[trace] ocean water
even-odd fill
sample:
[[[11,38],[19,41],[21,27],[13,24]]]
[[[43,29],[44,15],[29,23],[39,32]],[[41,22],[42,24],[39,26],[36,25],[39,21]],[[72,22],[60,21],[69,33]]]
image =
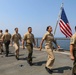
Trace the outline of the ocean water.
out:
[[[69,50],[70,48],[70,39],[62,38],[59,39],[58,37],[56,40],[59,46],[65,50]],[[36,44],[38,48],[40,46],[41,38],[36,38]],[[43,48],[45,45],[45,41],[43,44]],[[55,46],[55,45],[54,44],[54,46]]]
[[[60,47],[66,50],[70,50],[70,40],[57,40],[58,45],[60,45]]]

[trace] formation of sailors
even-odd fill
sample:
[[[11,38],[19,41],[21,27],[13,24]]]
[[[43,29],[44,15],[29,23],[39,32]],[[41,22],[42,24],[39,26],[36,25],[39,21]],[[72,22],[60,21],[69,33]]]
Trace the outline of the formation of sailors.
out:
[[[16,28],[14,29],[15,33],[12,35],[10,34],[8,29],[6,29],[4,35],[3,32],[4,31],[0,30],[0,48],[1,54],[4,52],[3,47],[3,42],[5,46],[6,51],[5,49],[6,55],[4,56],[8,57],[9,52],[9,48],[10,42],[13,42],[15,50],[15,56],[18,61],[19,59],[19,55],[20,45],[19,41],[22,42],[22,48],[25,49],[25,43],[26,41],[26,46],[28,51],[28,55],[27,60],[28,63],[31,67],[33,65],[32,60],[33,62],[32,58],[33,50],[33,45],[36,46],[35,37],[34,39],[34,34],[32,32],[32,27],[28,27],[28,32],[25,33],[23,38],[22,38],[20,33],[18,32],[18,28]],[[48,59],[46,63],[45,68],[49,73],[53,73],[52,67],[54,63],[55,59],[55,57],[53,51],[53,43],[51,42],[54,42],[56,46],[56,47],[60,48],[60,47],[57,43],[52,33],[52,27],[51,26],[47,26],[46,31],[47,31],[43,37],[40,44],[40,50],[41,52],[43,42],[45,41],[45,48],[48,55]],[[70,57],[73,61],[74,59],[73,73],[73,75],[76,75],[76,33],[71,37],[70,44]],[[76,25],[75,27],[75,32],[76,30]]]

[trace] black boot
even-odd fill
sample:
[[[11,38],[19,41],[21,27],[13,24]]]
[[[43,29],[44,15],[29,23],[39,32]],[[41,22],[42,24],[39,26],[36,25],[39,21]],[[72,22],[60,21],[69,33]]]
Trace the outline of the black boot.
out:
[[[53,73],[53,71],[46,67],[45,66],[46,71],[51,74]]]
[[[1,53],[2,55],[4,51],[2,50],[4,49],[1,49]]]
[[[16,59],[19,60],[19,56],[17,55],[15,55]]]
[[[31,67],[33,64],[31,61],[27,60],[27,62]]]

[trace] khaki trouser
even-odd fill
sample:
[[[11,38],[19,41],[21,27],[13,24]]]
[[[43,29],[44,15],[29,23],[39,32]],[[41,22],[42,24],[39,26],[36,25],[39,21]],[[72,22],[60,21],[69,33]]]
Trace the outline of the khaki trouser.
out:
[[[0,43],[0,49],[2,53],[3,47],[3,43]]]
[[[74,59],[73,69],[73,75],[75,74],[76,75],[76,48],[74,51],[73,49],[73,53],[75,60]]]
[[[27,44],[29,45],[26,45],[28,52],[28,59],[27,57],[28,62],[32,62],[32,57],[33,49],[33,45],[31,44]]]
[[[19,43],[14,43],[15,53],[15,55],[17,55],[16,52],[18,51],[19,53]]]
[[[55,58],[53,52],[53,48],[52,50],[49,46],[45,46],[46,51],[48,55],[48,58],[46,63],[46,67],[50,69],[52,69],[52,67],[54,63]]]

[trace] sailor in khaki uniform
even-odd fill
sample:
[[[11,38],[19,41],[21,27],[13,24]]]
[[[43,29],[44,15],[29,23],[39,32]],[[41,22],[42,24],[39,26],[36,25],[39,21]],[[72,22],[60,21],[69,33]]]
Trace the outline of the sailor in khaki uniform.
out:
[[[32,59],[33,47],[33,42],[35,46],[35,42],[34,35],[32,33],[32,28],[30,27],[28,27],[28,31],[29,32],[25,33],[23,40],[23,49],[24,47],[24,41],[26,41],[26,46],[28,50],[28,56],[27,60],[30,66],[34,65],[32,63]]]
[[[73,75],[76,75],[76,31],[72,36],[70,40],[70,57],[73,61],[74,59],[74,63],[73,66],[74,64],[73,69]],[[76,25],[75,27],[75,32],[76,30]]]
[[[3,33],[2,32],[4,31],[0,30],[0,45],[1,55],[4,51],[3,50],[3,43],[2,39]]]
[[[12,36],[12,41],[14,42],[15,52],[16,59],[19,60],[19,48],[20,44],[19,46],[19,41],[21,41],[21,36],[18,32],[18,28],[15,28],[15,32]]]
[[[9,46],[11,38],[11,34],[9,32],[8,34],[8,29],[6,29],[5,32],[2,37],[3,41],[5,45],[6,51],[6,58],[8,56],[9,52]]]
[[[50,26],[48,26],[46,30],[47,30],[47,31],[42,39],[41,43],[40,44],[40,51],[42,49],[42,45],[45,39],[45,48],[48,55],[47,63],[46,64],[45,69],[50,73],[54,72],[52,70],[52,68],[53,64],[55,59],[53,51],[53,41],[55,43],[58,48],[59,46],[57,44],[55,39],[54,38],[53,34],[51,33],[52,31],[52,27]]]

